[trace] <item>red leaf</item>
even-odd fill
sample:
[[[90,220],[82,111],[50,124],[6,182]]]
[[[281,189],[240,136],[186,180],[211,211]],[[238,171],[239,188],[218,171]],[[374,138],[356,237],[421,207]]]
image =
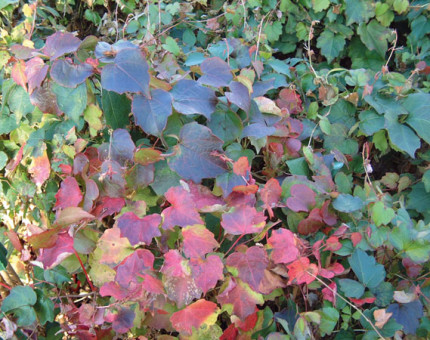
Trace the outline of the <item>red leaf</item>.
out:
[[[23,60],[19,60],[14,64],[12,68],[11,75],[16,84],[17,84],[21,86],[27,91],[27,77],[25,71],[25,63]]]
[[[237,269],[239,274],[239,278],[250,285],[253,290],[259,291],[259,286],[264,276],[264,272],[268,265],[269,261],[265,250],[257,246],[254,246],[247,249],[246,253],[236,252],[232,254],[228,257],[226,261],[226,265]]]
[[[125,204],[125,202],[124,198],[103,197],[101,200],[96,203],[96,207],[92,210],[92,214],[99,220],[101,220],[106,217],[115,214],[113,213],[118,213],[122,209]]]
[[[238,175],[246,178],[248,175],[251,169],[250,165],[249,164],[248,158],[244,156],[241,156],[233,165],[233,172]]]
[[[189,275],[188,261],[182,257],[178,250],[174,250],[170,249],[164,256],[164,263],[160,271],[168,276],[180,277],[184,277]]]
[[[299,251],[296,245],[295,237],[293,233],[286,229],[279,229],[274,231],[273,231],[271,236],[268,240],[268,243],[273,249],[270,255],[271,258],[275,264],[280,263],[284,263],[286,264],[296,260],[299,256]]]
[[[403,258],[402,261],[402,265],[406,268],[407,274],[410,278],[414,278],[418,276],[421,271],[423,267],[423,266],[414,262],[408,258]]]
[[[342,244],[339,241],[338,237],[334,236],[330,236],[326,241],[325,251],[326,250],[333,251],[333,252],[338,250],[342,248]]]
[[[255,326],[258,320],[258,316],[257,312],[255,312],[247,317],[243,322],[239,320],[236,323],[236,325],[241,331],[246,332],[250,331],[250,330],[254,329]]]
[[[192,304],[188,306],[184,309],[173,314],[170,319],[174,328],[178,331],[191,335],[193,331],[193,328],[198,329],[204,324],[211,325],[216,322],[216,317],[218,313],[217,309],[219,309],[215,303],[201,299]]]
[[[34,157],[28,169],[32,176],[32,181],[39,187],[41,187],[45,181],[49,178],[50,174],[50,164],[46,149],[45,149],[42,155],[38,157]]]
[[[253,184],[251,185],[238,185],[233,187],[233,192],[236,192],[241,193],[246,195],[250,195],[255,194],[258,190],[259,189],[258,185]]]
[[[357,232],[355,232],[351,234],[351,240],[353,244],[354,248],[355,247],[361,242],[362,238],[362,237],[361,233]]]
[[[105,296],[111,296],[118,300],[122,300],[126,298],[131,292],[130,289],[121,287],[117,282],[112,281],[104,284],[100,289],[100,295],[104,297]]]
[[[203,224],[203,221],[200,216],[196,208],[196,206],[189,192],[181,187],[171,187],[165,194],[166,199],[173,205],[162,212],[162,214],[164,217],[163,229],[171,229],[175,226],[185,227],[191,225],[199,224]]]
[[[320,213],[320,209],[316,208],[314,208],[308,217],[300,222],[298,226],[298,232],[303,235],[308,235],[314,233],[320,229],[324,224]]]
[[[136,245],[142,243],[148,245],[151,243],[153,238],[156,237],[161,236],[161,233],[159,229],[162,219],[160,215],[156,214],[147,215],[142,218],[140,218],[132,212],[125,212],[117,221],[118,226],[121,231],[121,236],[127,237],[131,245]]]
[[[78,183],[74,177],[67,177],[61,184],[59,190],[55,196],[56,198],[56,202],[53,210],[63,209],[69,207],[77,207],[82,200],[83,196]]]
[[[25,142],[24,145],[22,145],[15,157],[11,159],[9,163],[7,164],[6,169],[7,170],[10,172],[14,171],[21,161],[23,156],[24,146],[25,148]]]
[[[260,197],[264,204],[264,207],[267,211],[268,209],[269,217],[273,219],[274,214],[273,213],[272,208],[276,207],[278,203],[282,193],[282,188],[279,183],[275,178],[271,178],[265,185],[263,189],[260,190]]]
[[[236,340],[239,332],[237,328],[236,328],[234,324],[230,324],[224,332],[220,338],[220,340]]]
[[[308,258],[302,257],[294,262],[287,266],[288,270],[289,279],[288,284],[295,282],[296,284],[300,284],[304,283],[308,284],[314,281],[316,279],[314,278],[318,273],[318,268],[315,264],[311,264]],[[312,273],[314,276],[313,276],[308,273]]]
[[[316,195],[314,191],[307,186],[303,184],[294,184],[291,188],[291,194],[292,196],[287,199],[287,207],[292,210],[296,212],[305,211],[303,212],[308,212],[310,208],[315,205],[315,197]]]
[[[330,226],[334,226],[337,222],[337,218],[336,214],[335,214],[329,210],[330,201],[325,201],[322,207],[321,208],[321,212],[323,220],[326,224]]]
[[[209,255],[206,260],[195,258],[191,259],[189,264],[192,270],[192,275],[198,288],[200,288],[203,292],[205,294],[211,289],[215,287],[218,281],[224,279],[223,270],[224,266],[219,256],[213,255]]]
[[[40,250],[40,253],[38,257],[38,261],[42,262],[45,269],[49,269],[54,267],[60,263],[69,256],[74,253],[73,238],[66,232],[62,232],[64,233],[59,234],[56,242],[54,246],[50,248],[45,248]]]
[[[104,319],[108,322],[112,322],[112,328],[118,333],[125,333],[129,331],[133,326],[133,322],[135,317],[135,313],[132,310],[124,308],[120,308],[116,314],[108,314]]]
[[[222,219],[221,224],[227,233],[234,235],[242,235],[246,234],[257,233],[263,230],[265,223],[266,218],[263,212],[257,212],[255,207],[243,206],[233,208],[230,212],[222,214]]]
[[[374,297],[365,297],[367,298],[360,299],[350,298],[351,302],[357,306],[359,307],[367,303],[372,303],[377,299]]]
[[[33,93],[34,89],[40,87],[43,81],[46,77],[49,66],[45,64],[43,60],[39,57],[34,57],[26,62],[25,70],[25,74],[28,80],[28,90],[29,94]]]
[[[287,88],[282,90],[279,94],[279,99],[276,100],[277,105],[282,109],[287,109],[289,114],[297,114],[303,111],[302,102],[300,95],[293,89],[289,89]]]
[[[222,293],[217,296],[217,300],[220,304],[224,305],[229,304],[233,305],[233,314],[237,316],[242,320],[244,320],[250,315],[255,312],[256,306],[257,304],[262,305],[264,302],[263,296],[251,290],[251,288],[245,283],[238,279],[238,280],[231,278],[227,286]]]
[[[143,289],[153,294],[164,294],[164,288],[162,283],[160,280],[149,274],[142,274],[144,275],[140,275],[143,279],[142,285]]]
[[[331,291],[337,292],[337,286],[335,282],[331,282],[329,286],[332,290],[325,288],[322,290],[323,298],[324,299],[333,303],[334,306],[336,306],[336,295]]]
[[[197,257],[202,257],[216,248],[219,247],[219,243],[215,239],[213,233],[208,230],[205,226],[201,225],[196,225],[192,226],[189,226],[183,229],[182,229],[184,253],[188,258]]]
[[[326,278],[333,278],[334,276],[342,274],[345,270],[343,266],[341,264],[336,262],[326,268],[321,268],[320,271],[320,275]]]

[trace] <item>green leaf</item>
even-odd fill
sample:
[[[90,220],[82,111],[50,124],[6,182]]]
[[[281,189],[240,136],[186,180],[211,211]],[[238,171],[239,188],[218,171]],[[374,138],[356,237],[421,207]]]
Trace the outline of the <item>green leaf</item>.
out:
[[[379,284],[376,288],[372,289],[372,293],[374,294],[376,298],[375,303],[377,306],[384,307],[388,305],[389,305],[392,300],[394,291],[394,289],[391,283],[389,282],[381,282],[383,283]]]
[[[322,55],[326,57],[328,63],[330,63],[334,58],[338,57],[340,53],[344,48],[346,42],[345,37],[339,34],[334,34],[331,30],[326,29],[319,37],[317,40],[317,47],[321,49]]]
[[[208,126],[214,134],[226,143],[230,143],[240,138],[243,128],[242,122],[236,113],[230,110],[218,110],[212,114],[210,122],[209,121]]]
[[[387,41],[391,35],[391,31],[379,24],[376,20],[372,20],[366,25],[365,23],[361,23],[357,31],[360,36],[361,40],[366,46],[370,50],[375,50],[381,57],[385,57],[385,54],[388,48],[388,43]]]
[[[162,46],[164,49],[170,52],[176,56],[178,56],[181,50],[180,49],[177,43],[173,38],[169,36],[169,37],[166,38],[165,42]]]
[[[123,128],[130,123],[129,119],[128,117],[131,111],[131,103],[125,94],[119,94],[115,92],[111,91],[104,90],[102,94],[102,106],[107,125],[108,125],[113,129]]]
[[[385,130],[380,130],[374,134],[372,140],[375,145],[376,148],[381,151],[384,152],[388,149],[388,144],[386,135]]]
[[[333,331],[337,324],[339,317],[339,313],[337,309],[330,307],[327,307],[323,308],[319,311],[321,315],[321,322],[319,326],[319,329],[323,337],[326,335],[330,335]]]
[[[11,4],[15,4],[18,3],[18,0],[0,0],[0,10],[1,10]]]
[[[373,4],[372,1],[366,0],[345,0],[345,12],[347,19],[346,23],[348,26],[354,23],[360,24],[367,21],[374,16]]]
[[[415,158],[415,152],[420,146],[420,140],[418,136],[414,133],[412,129],[405,125],[398,122],[398,115],[390,111],[385,113],[385,127],[388,132],[391,143],[400,150],[405,152],[409,154],[412,158]]]
[[[265,33],[268,41],[271,42],[276,42],[279,38],[282,33],[282,26],[281,22],[277,21],[276,21],[271,24],[272,25],[267,25],[265,28]]]
[[[30,306],[25,306],[12,310],[17,318],[17,325],[20,326],[29,326],[35,322],[36,320],[36,314],[34,308]]]
[[[53,322],[55,316],[54,314],[54,310],[55,306],[54,304],[49,297],[45,296],[43,292],[41,290],[37,289],[36,288],[37,301],[35,305],[34,304],[34,309],[36,312],[39,321],[41,325],[43,325],[47,322]]]
[[[403,103],[403,105],[409,113],[406,123],[412,127],[416,131],[418,135],[428,143],[430,143],[430,94],[426,93],[415,93],[408,96],[406,100]]]
[[[428,261],[429,260],[430,248],[430,244],[428,243],[424,243],[419,240],[416,241],[409,244],[405,247],[405,252],[406,254],[413,262],[418,263],[423,263]]]
[[[374,134],[378,131],[384,128],[384,117],[381,115],[372,110],[365,110],[367,111],[362,111],[359,115],[360,122],[359,124],[360,130],[364,132],[367,136],[370,136]]]
[[[2,151],[0,151],[0,170],[2,170],[6,165],[8,160],[8,156]]]
[[[354,280],[348,279],[340,279],[339,282],[341,290],[344,292],[347,297],[354,298],[360,298],[364,294],[365,288],[362,284]]]
[[[409,193],[407,203],[407,208],[415,210],[421,213],[426,212],[430,210],[430,195],[425,189],[424,183],[420,182],[412,186],[412,191]]]
[[[383,202],[382,201],[378,201],[373,205],[372,210],[372,218],[376,226],[386,225],[391,222],[391,220],[395,217],[395,213],[393,209],[389,208],[386,208]]]
[[[75,88],[69,88],[61,86],[53,82],[52,86],[52,90],[57,98],[58,107],[71,119],[77,124],[83,112],[87,105],[87,88],[85,83],[80,84]]]
[[[13,88],[8,98],[8,104],[10,111],[14,113],[19,118],[24,117],[29,113],[33,112],[34,108],[30,101],[30,98],[27,92],[20,86],[18,86]]]
[[[1,308],[2,312],[6,313],[22,307],[28,306],[32,306],[36,303],[37,299],[36,294],[31,287],[27,286],[17,286],[12,288],[9,295],[4,299]]]
[[[330,5],[330,0],[312,0],[312,7],[315,13],[317,13],[327,9]]]
[[[422,178],[422,182],[424,183],[425,190],[430,193],[430,169],[424,173],[424,174]],[[0,168],[1,170],[1,165]]]
[[[5,270],[7,266],[8,262],[7,257],[7,250],[1,242],[0,244],[0,270]]]
[[[361,210],[363,206],[363,202],[359,197],[355,197],[351,195],[347,194],[340,194],[333,202],[333,207],[337,210],[343,212],[349,213],[354,211]]]
[[[393,7],[395,11],[399,14],[401,14],[404,12],[406,12],[409,6],[409,1],[407,0],[394,0]]]
[[[375,258],[372,256],[370,256],[365,252],[360,249],[356,249],[348,260],[351,267],[358,279],[362,283],[367,287],[371,289],[377,287],[380,283],[384,281],[386,274],[385,270],[383,265],[377,264]]]

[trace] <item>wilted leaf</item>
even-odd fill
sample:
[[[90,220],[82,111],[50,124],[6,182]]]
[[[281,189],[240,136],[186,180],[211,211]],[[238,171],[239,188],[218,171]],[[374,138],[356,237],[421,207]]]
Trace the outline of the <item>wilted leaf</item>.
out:
[[[289,89],[287,88],[282,90],[279,94],[279,99],[275,100],[279,108],[283,109],[287,109],[289,114],[297,114],[303,111],[302,102],[300,95],[293,89]]]

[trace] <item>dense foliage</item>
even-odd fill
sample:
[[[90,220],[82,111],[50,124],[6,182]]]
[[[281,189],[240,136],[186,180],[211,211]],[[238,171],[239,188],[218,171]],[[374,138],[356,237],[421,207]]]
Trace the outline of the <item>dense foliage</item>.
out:
[[[31,3],[15,0],[0,0],[1,28],[0,197],[1,201],[0,276],[2,338],[79,339],[143,338],[154,339],[333,339],[430,338],[430,289],[429,266],[430,244],[430,34],[429,3],[423,0],[333,0],[163,1],[40,0]]]

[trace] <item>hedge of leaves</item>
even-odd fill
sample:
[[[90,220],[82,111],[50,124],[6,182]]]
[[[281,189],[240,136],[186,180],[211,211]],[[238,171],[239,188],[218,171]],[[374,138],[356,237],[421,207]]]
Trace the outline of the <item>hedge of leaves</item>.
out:
[[[42,1],[26,4],[13,0],[0,0],[2,17],[0,61],[1,66],[0,161],[1,236],[0,256],[1,338],[80,339],[144,338],[151,339],[333,339],[426,338],[430,336],[429,302],[430,208],[430,38],[429,4],[425,1],[391,0],[377,2],[365,0],[204,1],[143,3],[138,1]]]

